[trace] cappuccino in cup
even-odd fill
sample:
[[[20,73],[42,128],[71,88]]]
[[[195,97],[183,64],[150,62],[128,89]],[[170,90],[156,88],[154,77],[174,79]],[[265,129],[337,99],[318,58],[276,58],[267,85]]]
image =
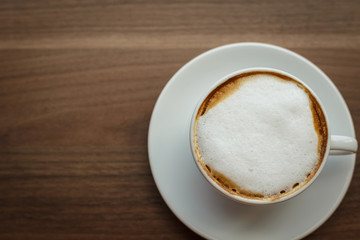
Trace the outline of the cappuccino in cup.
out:
[[[239,73],[225,80],[213,89],[199,104],[194,114],[191,129],[191,142],[194,158],[201,171],[212,184],[228,196],[234,196],[241,199],[252,199],[267,202],[278,201],[303,190],[304,186],[309,185],[322,167],[329,150],[329,133],[325,115],[317,99],[309,89],[301,82],[280,71],[262,70],[253,70]]]

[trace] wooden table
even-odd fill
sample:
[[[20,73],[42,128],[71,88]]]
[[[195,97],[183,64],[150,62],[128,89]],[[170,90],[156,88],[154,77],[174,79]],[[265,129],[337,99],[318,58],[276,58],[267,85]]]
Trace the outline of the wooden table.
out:
[[[232,42],[257,41],[279,45],[299,53],[317,64],[336,84],[348,104],[356,128],[360,129],[360,5],[359,1],[207,1],[94,1],[37,1],[3,0],[0,4],[0,239],[201,239],[182,224],[168,208],[157,190],[150,171],[147,150],[147,134],[151,113],[157,98],[165,84],[178,69],[190,59],[211,48]],[[359,158],[357,158],[356,170],[349,190],[340,206],[325,224],[306,239],[354,239],[360,236],[360,185]]]

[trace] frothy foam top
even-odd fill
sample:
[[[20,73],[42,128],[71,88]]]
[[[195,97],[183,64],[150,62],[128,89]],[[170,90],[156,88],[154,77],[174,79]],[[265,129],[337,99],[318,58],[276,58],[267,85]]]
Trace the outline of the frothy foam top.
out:
[[[285,80],[277,76],[269,74],[258,74],[244,77],[233,84],[229,96],[218,97],[206,111],[199,115],[195,127],[195,144],[203,164],[224,176],[243,190],[268,197],[277,195],[281,192],[291,190],[294,184],[298,185],[305,181],[309,173],[313,171],[319,161],[318,135],[314,126],[314,120],[309,95],[295,82]]]

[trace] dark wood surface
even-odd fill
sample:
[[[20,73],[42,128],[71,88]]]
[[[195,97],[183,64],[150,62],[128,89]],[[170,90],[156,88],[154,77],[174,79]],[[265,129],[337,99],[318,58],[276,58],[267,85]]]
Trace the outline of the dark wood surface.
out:
[[[174,73],[190,59],[211,48],[232,42],[257,41],[279,45],[299,53],[317,64],[336,84],[349,106],[356,129],[360,128],[360,1],[196,1],[80,1],[76,0],[54,1],[26,1],[2,0],[0,4],[0,239],[201,239],[178,220],[162,200],[151,175],[147,152],[147,132],[152,109],[161,90]],[[306,239],[357,239],[360,235],[360,186],[359,157],[357,162],[352,183],[342,203],[329,220]]]

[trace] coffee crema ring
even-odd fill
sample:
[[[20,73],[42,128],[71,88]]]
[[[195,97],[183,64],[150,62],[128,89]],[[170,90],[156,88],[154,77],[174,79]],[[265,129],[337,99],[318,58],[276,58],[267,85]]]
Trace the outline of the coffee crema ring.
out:
[[[326,150],[328,137],[327,134],[327,126],[324,114],[317,100],[308,89],[299,82],[287,76],[278,73],[267,71],[256,71],[239,74],[230,78],[210,92],[200,106],[196,114],[194,128],[194,133],[193,144],[194,142],[196,156],[201,166],[212,180],[229,193],[252,199],[275,200],[291,194],[302,188],[305,185],[314,177],[320,166],[324,158]],[[302,102],[303,100],[300,93],[296,92],[296,89],[301,89],[301,92],[306,93],[308,100],[308,106],[311,110],[310,114],[313,128],[316,135],[317,146],[316,147],[316,161],[312,166],[311,171],[307,170],[303,173],[304,177],[288,184],[286,188],[279,189],[271,194],[264,193],[264,191],[257,191],[253,188],[249,188],[235,177],[232,171],[234,166],[229,166],[225,172],[221,167],[216,166],[216,161],[222,162],[221,160],[207,159],[203,159],[202,149],[202,142],[206,142],[207,140],[203,141],[199,135],[199,122],[201,118],[205,118],[211,110],[218,111],[221,115],[223,109],[237,112],[237,108],[232,108],[231,103],[225,106],[220,104],[230,100],[229,99],[242,90],[249,87],[251,82],[261,81],[275,81],[269,86],[278,85],[281,89],[283,86],[277,83],[292,83],[293,86],[284,85],[284,90],[293,91],[295,96],[299,95]],[[296,111],[295,107],[297,102],[291,103],[291,94],[284,94],[284,106],[287,107],[287,99],[290,99],[289,112]],[[256,171],[257,167],[250,164],[247,171],[243,169],[241,173],[245,173],[246,177],[253,177],[252,171]],[[233,129],[231,127],[222,125],[220,121],[218,121],[214,128],[226,128]],[[222,116],[214,116],[215,120],[223,119]],[[251,98],[252,91],[245,91],[246,94],[250,94]],[[262,151],[261,147],[252,150],[257,151]],[[241,119],[243,115],[239,116],[231,115]],[[298,107],[300,109],[304,108],[304,104]],[[247,149],[245,149],[244,155],[252,155],[246,153]],[[234,125],[237,123],[236,121],[230,122]],[[299,128],[304,127],[299,124],[297,124]],[[288,154],[288,158],[291,159],[291,154]],[[256,126],[254,126],[254,131],[256,134]],[[272,121],[275,126],[277,121]],[[270,110],[267,114],[273,114]],[[296,138],[292,136],[292,140],[296,140]],[[235,163],[231,159],[229,163]],[[288,165],[293,166],[296,162]],[[228,114],[225,110],[224,116]],[[199,138],[201,143],[199,149]],[[289,139],[288,145],[292,143]],[[314,144],[309,144],[305,145],[313,146]],[[271,183],[271,176],[268,181]],[[280,123],[284,119],[279,119]],[[241,96],[237,98],[242,100]],[[267,104],[265,100],[264,107]],[[274,120],[277,117],[275,113]],[[297,88],[293,88],[294,84]],[[215,131],[213,132],[217,133],[220,131]],[[269,171],[274,169],[269,168]],[[276,106],[274,109],[276,113]],[[259,125],[263,124],[261,121]],[[281,133],[281,126],[279,129]],[[229,132],[223,131],[227,134]],[[236,137],[234,141],[238,140]],[[243,156],[237,156],[240,158]],[[262,160],[257,161],[262,162]]]

